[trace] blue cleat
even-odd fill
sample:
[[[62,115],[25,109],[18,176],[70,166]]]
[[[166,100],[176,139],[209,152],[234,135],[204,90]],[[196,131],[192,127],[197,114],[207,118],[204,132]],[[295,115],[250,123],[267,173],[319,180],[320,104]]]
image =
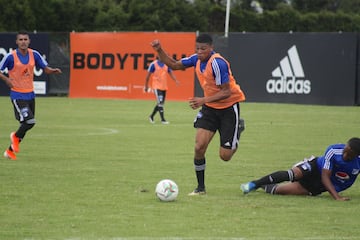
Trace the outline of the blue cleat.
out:
[[[256,190],[256,186],[255,183],[251,182],[249,182],[247,183],[241,184],[240,188],[244,194],[248,194],[251,190],[252,191]]]

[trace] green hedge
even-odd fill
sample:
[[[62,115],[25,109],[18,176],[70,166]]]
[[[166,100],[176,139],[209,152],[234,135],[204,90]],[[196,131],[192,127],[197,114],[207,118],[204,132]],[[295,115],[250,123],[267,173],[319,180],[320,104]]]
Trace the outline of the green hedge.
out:
[[[17,31],[21,29],[43,31],[61,32],[80,31],[150,31],[177,32],[182,31],[223,32],[225,27],[226,6],[211,0],[197,0],[193,3],[183,0],[111,0],[101,1],[89,0],[85,1],[75,0],[47,0],[45,5],[43,0],[27,0],[22,3],[16,1],[0,0],[0,6],[2,6],[2,14],[0,14],[0,31],[7,32]],[[245,9],[240,6],[232,6],[229,27],[229,32],[240,32],[244,31],[251,32],[286,32],[290,30],[300,32],[334,32],[338,31],[351,32],[357,32],[360,28],[360,14],[339,12],[322,11],[314,13],[303,13],[289,6],[282,5],[275,10],[267,10],[262,14],[258,14],[249,9]]]
[[[266,11],[262,14],[258,14],[251,12],[244,12],[246,11],[231,14],[230,31],[237,32],[247,31],[248,32],[285,32],[289,31],[300,32],[335,32],[339,31],[348,32],[358,32],[360,29],[360,16],[354,14],[350,15],[342,12],[336,13],[325,11],[317,13],[312,13],[300,14],[299,12],[292,9],[286,9],[288,10],[270,11]]]

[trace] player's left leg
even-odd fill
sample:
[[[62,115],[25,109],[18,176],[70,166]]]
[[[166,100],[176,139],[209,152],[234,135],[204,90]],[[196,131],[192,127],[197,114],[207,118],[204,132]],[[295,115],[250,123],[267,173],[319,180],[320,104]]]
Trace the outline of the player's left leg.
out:
[[[294,182],[296,181],[300,181],[300,185],[305,189],[306,184],[312,185],[313,181],[313,177],[317,179],[316,159],[314,158],[310,161],[303,161],[289,169],[285,171],[285,170],[276,171],[260,178],[247,183],[241,184],[240,187],[244,194],[246,194],[259,188],[260,187],[264,188],[267,193],[275,194],[278,193],[274,190],[279,186],[281,186],[277,184],[286,181]],[[286,185],[283,188],[282,184],[278,194],[286,194],[287,191],[290,194],[292,194],[293,188],[297,188],[296,185]],[[293,190],[297,192],[301,192],[303,191]],[[289,186],[289,190],[287,187]]]
[[[271,193],[273,193],[274,189],[278,186],[276,184],[281,182],[288,181],[294,181],[294,177],[295,173],[292,169],[290,169],[286,171],[280,170],[264,176],[256,180],[254,180],[250,182],[242,184],[241,185],[240,187],[244,194],[246,194],[250,192],[250,191],[254,191],[260,187],[264,188],[266,192]]]
[[[240,138],[241,133],[245,128],[244,120],[240,118],[240,110],[238,103],[226,109],[220,110],[218,115],[220,120],[219,135],[220,133],[220,145],[219,154],[220,158],[224,161],[229,161],[237,150]]]

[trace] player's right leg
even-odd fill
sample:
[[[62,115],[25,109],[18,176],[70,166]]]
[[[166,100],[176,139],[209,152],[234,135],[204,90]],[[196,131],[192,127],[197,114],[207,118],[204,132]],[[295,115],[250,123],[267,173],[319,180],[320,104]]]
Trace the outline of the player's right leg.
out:
[[[201,195],[206,193],[205,186],[205,172],[206,164],[205,153],[209,144],[213,137],[215,133],[215,132],[200,128],[197,128],[195,140],[194,166],[198,185],[193,192],[189,193],[189,195]]]

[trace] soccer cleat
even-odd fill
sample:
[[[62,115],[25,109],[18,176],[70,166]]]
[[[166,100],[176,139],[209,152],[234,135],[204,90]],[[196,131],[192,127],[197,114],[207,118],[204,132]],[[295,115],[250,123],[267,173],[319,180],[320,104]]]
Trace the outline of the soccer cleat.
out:
[[[14,152],[9,149],[7,149],[4,153],[4,157],[12,160],[16,160],[16,156]]]
[[[161,121],[161,123],[165,125],[166,125],[170,123],[171,122],[169,122],[165,120]]]
[[[12,148],[14,152],[19,152],[19,146],[20,140],[17,136],[16,138],[15,132],[12,132],[10,135],[11,144],[11,148]]]
[[[155,122],[153,118],[154,117],[149,116],[149,119],[150,123],[154,124]]]
[[[241,184],[240,188],[244,194],[248,194],[251,190],[252,191],[256,190],[256,186],[255,183],[251,182],[247,182],[249,183]]]
[[[188,194],[190,196],[192,196],[205,195],[206,193],[205,189],[200,188],[196,188],[194,191]]]

